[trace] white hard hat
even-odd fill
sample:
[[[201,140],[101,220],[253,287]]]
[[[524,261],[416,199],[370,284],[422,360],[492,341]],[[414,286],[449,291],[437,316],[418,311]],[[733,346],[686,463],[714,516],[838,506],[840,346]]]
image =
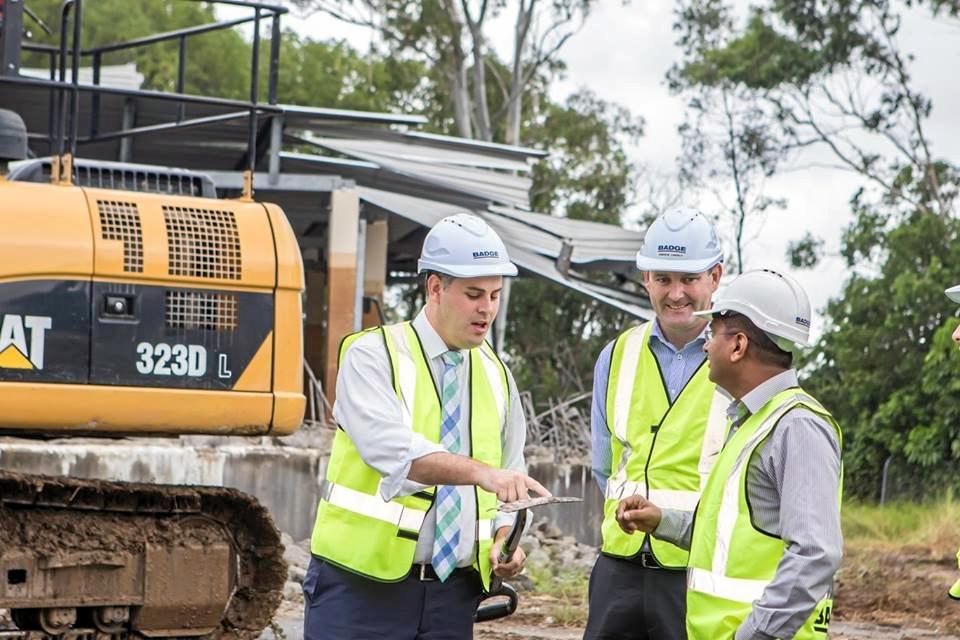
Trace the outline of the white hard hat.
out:
[[[642,246],[636,257],[637,268],[642,271],[660,271],[690,273],[700,273],[706,271],[723,260],[723,253],[717,233],[713,225],[700,211],[690,208],[674,208],[660,215],[647,229]]]
[[[518,272],[517,268],[509,259],[505,245],[495,231],[480,217],[469,214],[458,214],[444,218],[435,225],[426,236],[418,264],[418,273],[433,271],[456,277],[505,276],[516,276]]]
[[[733,311],[746,316],[755,326],[763,331],[784,351],[793,351],[799,346],[809,346],[811,307],[808,296],[798,282],[791,277],[768,269],[745,271],[714,299],[712,310],[693,313],[699,316],[708,316]]]
[[[960,303],[960,285],[957,285],[945,290],[945,293],[949,299],[956,303]]]

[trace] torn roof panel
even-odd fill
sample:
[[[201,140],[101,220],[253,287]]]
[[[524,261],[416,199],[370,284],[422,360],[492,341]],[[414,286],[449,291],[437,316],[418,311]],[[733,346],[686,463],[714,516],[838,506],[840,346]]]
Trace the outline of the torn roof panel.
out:
[[[523,238],[524,242],[539,253],[555,258],[559,257],[567,244],[570,252],[568,258],[571,264],[580,265],[589,268],[609,268],[628,275],[635,273],[634,263],[636,253],[642,243],[643,233],[624,229],[613,225],[558,217],[495,206],[490,206],[491,215],[497,216],[504,231],[514,237]]]
[[[622,310],[636,317],[645,318],[653,317],[645,296],[626,288],[614,288],[586,281],[560,269],[558,263],[564,243],[545,231],[519,222],[514,218],[490,211],[473,211],[464,207],[360,186],[358,189],[362,200],[380,209],[428,228],[447,216],[459,213],[474,213],[484,218],[498,233],[504,241],[511,259],[521,269],[552,281]],[[628,253],[612,254],[603,258],[616,272],[634,272],[634,250]],[[609,225],[579,221],[578,228],[596,230],[604,227],[610,229]],[[545,217],[540,214],[526,214]]]

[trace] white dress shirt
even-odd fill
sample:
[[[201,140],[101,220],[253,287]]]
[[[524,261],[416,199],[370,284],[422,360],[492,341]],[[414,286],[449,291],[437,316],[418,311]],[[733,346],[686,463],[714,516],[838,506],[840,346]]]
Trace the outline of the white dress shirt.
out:
[[[338,373],[333,417],[354,443],[362,459],[382,476],[380,495],[385,500],[414,493],[428,487],[407,478],[413,461],[428,454],[445,451],[442,445],[430,441],[403,423],[400,402],[394,390],[388,356],[381,332],[370,332],[356,340],[346,353]],[[526,424],[514,378],[507,369],[509,392],[509,414],[501,431],[502,453],[502,468],[525,472],[524,451]],[[458,567],[470,566],[475,559],[477,509],[474,486],[458,486],[462,506],[459,521],[461,532],[456,554]],[[411,324],[419,337],[434,380],[439,387],[444,365],[440,356],[450,350],[421,310]],[[461,455],[471,456],[470,426],[469,359],[465,357],[457,369],[461,394]],[[414,563],[430,564],[432,558],[436,516],[432,507],[425,518],[418,540]],[[512,525],[516,515],[497,513],[493,530]]]

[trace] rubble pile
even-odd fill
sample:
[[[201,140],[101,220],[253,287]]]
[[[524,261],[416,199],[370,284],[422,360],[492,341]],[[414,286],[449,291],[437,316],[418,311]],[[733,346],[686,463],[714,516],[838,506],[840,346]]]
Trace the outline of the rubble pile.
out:
[[[566,535],[550,520],[536,518],[522,541],[522,547],[527,553],[527,572],[508,581],[519,590],[534,590],[536,586],[531,576],[554,576],[567,572],[583,572],[586,576],[592,568],[598,552],[595,547],[579,543],[571,536]],[[310,559],[310,539],[295,542],[289,534],[283,533],[281,538],[285,548],[284,557],[288,564],[288,573],[283,596],[286,602],[294,604],[303,604],[302,586]]]
[[[287,533],[281,533],[281,539],[285,548],[284,557],[288,565],[288,574],[283,593],[283,598],[286,603],[303,604],[302,586],[310,560],[310,540],[306,539],[296,543]]]
[[[526,574],[556,576],[562,573],[580,572],[588,576],[594,565],[599,551],[596,547],[577,542],[573,536],[565,535],[559,527],[548,519],[536,518],[522,541],[521,546],[527,552]],[[536,587],[525,574],[509,580],[516,588],[529,589]]]

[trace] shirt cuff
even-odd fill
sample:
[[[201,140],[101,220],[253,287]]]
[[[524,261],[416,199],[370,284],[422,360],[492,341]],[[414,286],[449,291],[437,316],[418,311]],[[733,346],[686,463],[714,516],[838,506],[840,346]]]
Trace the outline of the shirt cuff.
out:
[[[734,635],[735,640],[776,640],[775,636],[772,636],[758,630],[756,628],[750,618],[748,617],[740,626],[737,630],[735,636]]]
[[[428,454],[446,451],[443,447],[436,443],[432,443],[417,434],[412,434],[406,461],[390,474],[382,478],[379,488],[380,497],[385,501],[389,501],[396,497],[410,495],[425,489],[430,485],[421,484],[407,478],[413,461]]]
[[[494,535],[501,527],[512,527],[516,520],[516,513],[504,513],[498,511],[494,518],[494,525],[493,529]],[[530,518],[525,524],[525,529],[529,527]],[[483,519],[482,514],[481,515],[481,519]]]
[[[654,536],[683,548],[689,548],[688,541],[684,540],[687,529],[687,523],[689,516],[689,512],[671,509],[661,509],[661,520],[657,527],[653,532]]]

